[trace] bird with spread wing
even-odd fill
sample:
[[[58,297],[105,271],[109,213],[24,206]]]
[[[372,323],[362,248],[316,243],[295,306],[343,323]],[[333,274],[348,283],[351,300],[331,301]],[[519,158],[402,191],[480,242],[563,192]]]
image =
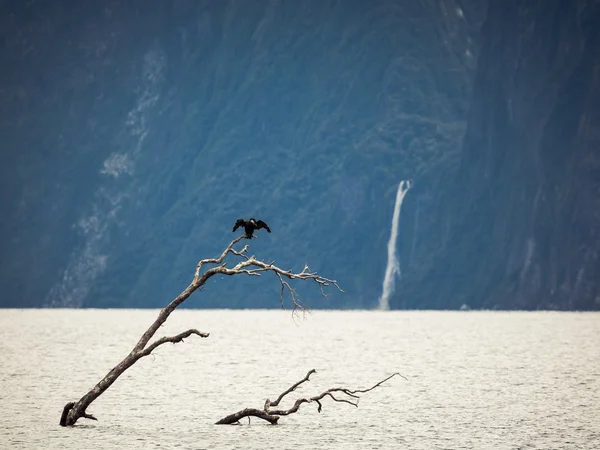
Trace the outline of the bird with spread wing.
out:
[[[255,218],[250,218],[247,222],[243,219],[238,219],[235,224],[232,231],[234,232],[240,227],[244,227],[245,232],[245,236],[248,240],[254,237],[253,234],[254,230],[257,230],[263,228],[267,230],[267,232],[272,233],[269,227],[264,221],[260,220],[257,221]]]

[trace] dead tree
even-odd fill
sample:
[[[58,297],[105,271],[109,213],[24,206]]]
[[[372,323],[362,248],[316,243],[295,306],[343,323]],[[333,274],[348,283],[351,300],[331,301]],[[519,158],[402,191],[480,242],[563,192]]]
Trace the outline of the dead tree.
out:
[[[163,337],[150,343],[156,332],[165,322],[171,313],[180,305],[195,291],[203,286],[209,278],[217,274],[231,275],[245,274],[251,276],[259,276],[264,272],[272,272],[277,276],[281,284],[280,304],[284,307],[284,294],[287,288],[292,301],[293,313],[306,310],[299,300],[297,293],[286,280],[311,280],[319,285],[324,295],[323,287],[334,286],[341,291],[336,281],[325,278],[314,272],[310,272],[307,265],[301,272],[295,273],[290,270],[283,270],[272,263],[266,263],[246,254],[248,249],[248,244],[238,252],[232,247],[245,237],[242,235],[232,241],[218,258],[204,259],[198,262],[192,281],[188,287],[165,307],[160,312],[157,318],[141,337],[130,353],[87,393],[79,401],[67,403],[63,409],[60,421],[60,426],[72,426],[81,418],[97,420],[94,416],[85,412],[90,404],[95,400],[115,382],[119,376],[140,359],[151,354],[158,347],[166,343],[178,343],[191,336],[195,335],[206,338],[209,334],[195,329],[191,329],[174,336]],[[223,262],[225,257],[230,253],[243,259],[231,268],[226,268],[227,262]],[[202,272],[203,268],[209,264],[216,265]]]
[[[270,409],[278,406],[285,396],[292,392],[302,384],[309,381],[310,376],[317,371],[312,368],[303,379],[293,385],[285,391],[273,402],[267,399],[262,410],[254,408],[247,408],[227,416],[219,420],[216,424],[238,424],[241,419],[245,417],[256,417],[264,420],[274,425],[277,424],[281,416],[289,415],[297,412],[302,404],[315,402],[318,406],[317,410],[320,414],[322,410],[322,401],[325,397],[329,397],[336,402],[340,402],[349,404],[358,407],[359,394],[368,392],[378,387],[395,376],[405,377],[398,373],[393,374],[369,388],[352,390],[345,388],[332,388],[316,396],[297,399],[291,408],[287,409]],[[334,393],[344,396],[344,398],[334,396]]]

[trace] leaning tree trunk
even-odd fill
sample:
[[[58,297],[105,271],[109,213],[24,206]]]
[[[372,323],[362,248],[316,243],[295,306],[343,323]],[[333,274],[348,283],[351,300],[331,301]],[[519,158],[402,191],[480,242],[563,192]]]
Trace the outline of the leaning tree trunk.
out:
[[[238,424],[241,419],[245,417],[256,417],[275,425],[277,424],[281,416],[289,415],[297,412],[302,404],[315,402],[318,406],[317,410],[320,414],[322,410],[322,401],[325,397],[329,397],[336,402],[340,402],[349,404],[358,407],[359,394],[368,392],[378,387],[395,376],[405,377],[397,372],[393,374],[369,388],[352,390],[345,388],[332,388],[317,395],[312,397],[300,398],[296,400],[291,408],[287,409],[270,409],[278,406],[285,396],[294,391],[302,384],[309,381],[310,376],[317,371],[312,368],[303,379],[293,385],[285,391],[273,402],[267,399],[262,410],[255,408],[246,408],[235,413],[229,415],[219,420],[216,424]],[[345,396],[345,398],[340,398],[333,395],[335,393]]]
[[[69,402],[64,406],[60,421],[60,426],[72,426],[81,418],[97,420],[94,416],[86,412],[88,406],[112,385],[118,378],[123,373],[140,359],[151,354],[154,349],[166,343],[177,343],[190,336],[195,335],[207,338],[209,334],[195,329],[191,329],[174,336],[163,337],[149,344],[157,331],[165,322],[171,313],[195,291],[204,285],[209,278],[216,274],[230,275],[245,274],[252,276],[260,276],[262,272],[272,271],[279,279],[281,285],[280,304],[284,307],[283,294],[287,288],[291,298],[294,313],[298,310],[305,310],[304,306],[298,300],[296,292],[284,278],[290,279],[313,280],[322,288],[332,285],[341,291],[336,281],[321,277],[317,273],[309,271],[307,265],[300,273],[294,273],[290,270],[286,271],[277,267],[272,263],[268,264],[246,255],[248,244],[240,251],[233,250],[233,246],[245,236],[240,236],[232,241],[224,251],[219,258],[205,259],[198,262],[192,282],[184,291],[161,310],[157,318],[142,336],[130,353],[87,393],[78,402]],[[223,261],[229,252],[244,259],[231,269],[226,268],[227,263]],[[201,274],[201,270],[205,264],[218,264],[210,268]]]

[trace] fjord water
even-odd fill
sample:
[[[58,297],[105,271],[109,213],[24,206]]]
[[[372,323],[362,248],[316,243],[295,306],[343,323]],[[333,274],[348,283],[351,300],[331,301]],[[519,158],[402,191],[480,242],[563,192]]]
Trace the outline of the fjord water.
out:
[[[78,399],[127,353],[157,314],[157,310],[1,310],[0,315],[0,448],[55,449],[71,448],[120,449],[137,448],[243,449],[252,448],[404,448],[421,449],[444,448],[600,448],[600,313],[509,312],[410,312],[316,311],[294,322],[289,311],[177,310],[157,335],[172,335],[191,327],[212,333],[208,340],[194,337],[175,345],[167,344],[131,368],[88,409],[100,419],[96,422],[82,420],[76,428],[64,429],[57,424],[64,403]],[[362,397],[358,408],[325,400],[321,415],[313,404],[304,405],[298,414],[282,418],[280,426],[271,426],[254,418],[249,426],[217,426],[212,424],[223,416],[246,407],[261,407],[267,397],[273,399],[314,367],[317,371],[311,382],[300,387],[282,406],[291,405],[296,396],[313,395],[333,386],[366,387],[399,370],[409,381],[397,377]]]

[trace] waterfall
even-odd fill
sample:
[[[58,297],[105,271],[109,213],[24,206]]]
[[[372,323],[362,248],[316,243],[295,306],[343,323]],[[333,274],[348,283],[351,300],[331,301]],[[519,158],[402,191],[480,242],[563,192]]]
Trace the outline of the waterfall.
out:
[[[392,221],[391,232],[390,238],[388,244],[388,257],[386,270],[382,288],[382,293],[379,302],[379,309],[384,310],[389,310],[389,299],[395,289],[395,276],[400,274],[400,265],[396,253],[396,244],[398,232],[400,212],[403,200],[411,185],[411,181],[401,181],[398,187]]]

